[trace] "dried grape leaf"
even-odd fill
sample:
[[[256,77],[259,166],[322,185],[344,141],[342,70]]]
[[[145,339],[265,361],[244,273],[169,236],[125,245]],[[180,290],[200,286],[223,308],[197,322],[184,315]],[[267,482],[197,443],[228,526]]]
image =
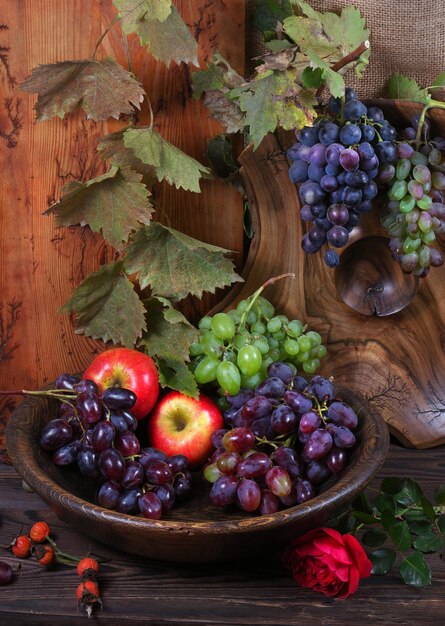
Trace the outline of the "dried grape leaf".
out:
[[[142,289],[150,284],[153,294],[176,300],[180,300],[190,294],[200,297],[204,291],[213,292],[219,287],[224,287],[242,280],[233,270],[233,263],[224,256],[226,250],[197,240],[171,228],[153,222],[148,226],[143,227],[134,234],[133,240],[128,247],[125,262],[126,270],[130,273],[136,272]]]
[[[161,22],[165,21],[172,11],[172,0],[113,0],[113,4],[117,8],[122,19],[122,26],[125,33],[137,32],[139,22],[149,16],[150,19],[155,19]]]
[[[154,167],[144,163],[134,154],[132,150],[126,147],[124,143],[124,133],[126,129],[123,129],[100,138],[97,149],[99,150],[103,159],[106,160],[110,159],[112,164],[122,169],[127,167],[142,175],[142,181],[147,187],[151,187],[157,181]]]
[[[130,128],[125,131],[123,137],[125,146],[133,151],[134,155],[144,163],[154,167],[159,182],[165,179],[170,184],[174,184],[176,188],[180,187],[195,192],[200,192],[199,181],[203,175],[210,176],[210,170],[166,140],[151,127],[140,127],[138,128]]]
[[[66,113],[70,113],[80,106],[85,110],[87,117],[96,120],[104,120],[111,117],[119,118],[121,114],[131,114],[134,107],[140,108],[140,104],[143,100],[145,93],[139,82],[119,64],[111,58],[100,61],[91,59],[78,61],[65,61],[57,63],[39,66],[33,70],[31,74],[20,86],[23,91],[39,94],[35,108],[38,122],[57,116],[63,118]]]
[[[86,335],[96,339],[101,339],[105,342],[111,341],[116,344],[132,347],[146,329],[145,310],[143,304],[134,290],[134,286],[123,271],[123,263],[119,261],[100,267],[97,271],[89,275],[74,291],[71,297],[59,311],[75,314],[77,322],[76,333]]]
[[[427,90],[420,87],[420,85],[413,79],[411,79],[399,73],[394,73],[387,82],[386,87],[386,91],[389,98],[394,99],[411,100],[409,101],[424,103],[422,104],[427,104],[431,102],[431,96]]]
[[[148,190],[141,182],[141,175],[127,168],[121,170],[113,166],[107,173],[84,183],[80,182],[71,182],[63,187],[61,199],[45,212],[56,216],[56,226],[89,225],[93,231],[102,233],[105,238],[117,249],[122,249],[131,232],[139,228],[141,224],[149,224],[154,207],[150,203]]]

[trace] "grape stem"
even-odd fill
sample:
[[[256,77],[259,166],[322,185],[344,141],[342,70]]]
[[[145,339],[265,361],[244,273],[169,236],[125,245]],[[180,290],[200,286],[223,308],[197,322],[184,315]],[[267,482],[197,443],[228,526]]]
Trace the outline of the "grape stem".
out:
[[[445,109],[445,103],[436,100],[432,100],[432,101],[425,105],[421,113],[418,124],[416,136],[415,141],[417,148],[420,146],[423,127],[425,120],[426,114],[428,110],[434,108]]]
[[[348,64],[357,60],[370,46],[369,39],[360,44],[357,48],[338,61],[332,65],[331,70],[337,72],[341,69]],[[325,87],[325,82],[316,90],[316,98],[320,97]]]
[[[292,273],[287,273],[276,276],[269,279],[264,283],[252,294],[250,302],[241,316],[239,324],[239,328],[243,328],[245,324],[248,314],[263,291],[267,287],[284,278],[288,277],[294,279],[296,274],[291,272]]]

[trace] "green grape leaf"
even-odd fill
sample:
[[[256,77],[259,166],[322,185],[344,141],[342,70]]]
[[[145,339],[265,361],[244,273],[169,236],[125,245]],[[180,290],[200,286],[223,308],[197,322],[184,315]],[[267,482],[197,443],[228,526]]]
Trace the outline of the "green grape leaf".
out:
[[[141,224],[149,224],[153,210],[152,206],[149,200],[149,192],[141,182],[141,175],[127,168],[121,170],[113,166],[107,173],[83,183],[79,182],[71,182],[63,187],[61,199],[50,207],[45,213],[55,215],[57,227],[74,225],[89,226],[93,231],[102,233],[105,238],[117,249],[122,249],[132,231],[137,230]]]
[[[413,545],[415,549],[425,553],[428,552],[436,552],[441,550],[442,544],[441,539],[437,535],[432,532],[426,533],[416,538]]]
[[[37,102],[35,107],[38,121],[46,120],[56,116],[63,118],[65,114],[73,112],[79,105],[85,110],[87,117],[96,121],[103,120],[113,117],[117,119],[123,114],[133,114],[133,107],[140,108],[140,104],[144,98],[145,93],[141,85],[132,75],[113,59],[97,60],[90,59],[78,61],[66,61],[45,65],[41,65],[34,69],[31,74],[19,87],[24,91],[38,94]]]
[[[396,561],[396,553],[390,549],[381,548],[372,552],[369,557],[373,566],[372,569],[372,575],[384,575],[390,571],[394,565]]]
[[[172,361],[180,360],[185,361],[189,361],[189,346],[198,338],[199,331],[188,322],[181,312],[173,308],[172,304],[168,299],[162,298],[153,298],[143,302],[147,311],[147,330],[140,341],[139,345],[143,347],[144,351],[151,356]]]
[[[119,261],[101,267],[86,278],[74,291],[72,295],[60,311],[67,313],[74,313],[77,319],[76,333],[86,335],[96,339],[101,339],[105,342],[111,341],[116,344],[120,344],[127,347],[132,347],[146,329],[145,310],[143,304],[134,290],[134,286],[123,271],[123,263]]]
[[[399,73],[394,73],[387,82],[386,86],[386,90],[388,98],[406,100],[427,104],[431,102],[431,96],[427,90],[420,87],[420,85],[413,79],[411,79]]]
[[[373,548],[381,546],[385,542],[387,538],[387,532],[377,528],[373,528],[364,533],[361,540],[363,544],[369,547],[373,547]]]
[[[224,256],[227,250],[199,241],[171,228],[154,222],[136,232],[132,242],[128,247],[125,262],[126,269],[130,273],[136,272],[142,289],[150,284],[153,294],[176,300],[180,300],[190,294],[201,297],[204,290],[214,293],[215,288],[224,287],[242,280],[233,270],[233,263]]]
[[[201,177],[210,175],[210,170],[166,140],[151,127],[140,127],[138,128],[130,128],[125,131],[123,137],[125,146],[133,151],[134,155],[147,165],[153,166],[159,181],[165,180],[176,187],[200,193],[199,181]]]
[[[237,98],[241,109],[246,113],[245,123],[249,128],[249,135],[256,149],[262,140],[269,132],[274,132],[279,125],[285,130],[298,129],[305,125],[311,125],[313,120],[316,116],[314,108],[315,100],[304,105],[299,97],[303,89],[296,81],[297,77],[295,69],[290,68],[284,71],[273,72],[269,70],[260,74],[247,85],[235,89],[230,92],[232,98]]]
[[[146,18],[155,19],[161,22],[165,21],[171,13],[172,9],[172,0],[113,0],[113,4],[118,10],[122,20],[124,31],[128,33],[136,32],[140,21]]]
[[[124,129],[107,135],[100,138],[97,148],[100,153],[103,160],[111,160],[111,164],[122,169],[129,168],[142,175],[142,182],[148,187],[152,187],[157,179],[154,167],[150,165],[147,165],[134,155],[133,151],[126,147],[124,143],[124,133],[126,129]]]
[[[198,386],[192,373],[183,361],[164,358],[155,358],[158,371],[160,386],[176,390],[184,394],[197,399],[199,396]]]
[[[320,57],[312,50],[308,50],[308,55],[312,69],[318,69],[322,71],[324,81],[325,81],[331,93],[335,97],[343,97],[345,88],[344,80],[341,74],[331,69],[330,65]]]
[[[400,504],[404,506],[408,506],[415,505],[422,506],[424,496],[421,488],[419,484],[412,479],[408,478],[404,480],[403,487],[398,493],[394,495],[394,499]]]
[[[299,48],[302,52],[306,53],[310,50],[321,56],[328,56],[337,53],[337,46],[328,39],[324,33],[323,27],[320,21],[312,18],[297,16],[293,16],[284,20],[283,27],[286,34]],[[334,56],[338,57],[338,53]]]
[[[425,586],[431,584],[432,577],[431,574],[431,570],[422,553],[418,551],[413,552],[403,559],[400,565],[400,574],[405,584],[411,585],[417,587]]]
[[[396,550],[405,551],[409,549],[412,545],[412,537],[409,531],[409,527],[407,521],[401,521],[403,522],[398,522],[393,525],[389,527],[389,534]]]
[[[320,68],[313,69],[310,67],[306,67],[303,72],[301,76],[301,80],[304,87],[314,89],[318,89],[324,82],[324,71]]]
[[[115,5],[121,4],[135,7],[133,12],[127,13],[128,17],[122,20],[122,27],[125,34],[137,33],[143,46],[147,46],[154,58],[163,62],[168,66],[173,62],[179,62],[190,63],[198,67],[197,50],[197,43],[175,6],[170,1],[170,13],[165,17],[167,3],[158,0],[154,3],[149,0],[142,2],[135,0],[114,0]],[[138,4],[142,10],[139,12]],[[155,11],[151,11],[154,5]],[[123,16],[126,14],[122,11]]]
[[[288,40],[287,39],[283,39],[277,40],[276,38],[265,43],[266,47],[272,52],[278,52],[289,49],[290,48],[294,48],[293,44]]]
[[[433,84],[434,87],[445,87],[445,72],[443,72],[439,74],[434,81]]]

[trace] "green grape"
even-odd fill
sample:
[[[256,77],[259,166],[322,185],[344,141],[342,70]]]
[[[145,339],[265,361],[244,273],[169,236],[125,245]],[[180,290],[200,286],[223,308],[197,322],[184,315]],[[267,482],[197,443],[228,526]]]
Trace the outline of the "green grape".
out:
[[[407,184],[405,180],[397,180],[390,189],[389,196],[392,200],[401,200],[406,194],[408,189]]]
[[[411,163],[414,165],[422,164],[426,166],[428,162],[428,158],[423,154],[417,151],[416,150],[410,158]]]
[[[281,320],[283,324],[288,324],[289,322],[289,320],[287,316],[283,315],[278,315],[277,318]]]
[[[429,244],[433,243],[436,239],[436,235],[434,231],[432,230],[429,231],[424,233],[422,233],[421,238],[424,243]]]
[[[274,347],[276,348],[272,348],[269,352],[269,357],[271,357],[273,361],[278,361],[280,357],[280,351],[278,347]]]
[[[238,325],[241,319],[241,316],[236,309],[233,309],[229,311],[228,310],[227,315],[232,318],[236,325]]]
[[[398,161],[396,168],[396,178],[399,180],[405,180],[411,170],[411,165],[412,165],[409,159],[403,158]]]
[[[206,316],[202,317],[198,324],[199,329],[202,330],[210,330],[211,328],[211,319],[213,319],[209,316]]]
[[[288,338],[285,342],[284,345],[284,349],[287,354],[291,356],[295,355],[299,352],[300,348],[298,343],[296,340]]]
[[[305,335],[312,343],[313,346],[317,346],[321,344],[322,340],[322,338],[320,334],[315,331],[308,331]]]
[[[296,356],[296,358],[297,362],[302,363],[306,361],[310,358],[310,354],[309,351],[300,351]]]
[[[250,330],[253,334],[264,335],[266,331],[266,327],[265,324],[260,321],[258,321],[252,325]]]
[[[423,210],[428,210],[432,207],[433,201],[431,197],[432,196],[425,195],[419,200],[417,200],[417,206]]]
[[[274,333],[273,332],[273,337],[279,341],[279,342],[283,341],[286,337],[286,333],[284,329],[282,330],[280,330]]]
[[[430,152],[428,156],[428,161],[431,165],[436,166],[440,165],[442,162],[442,154],[440,150],[436,148],[433,147]],[[434,186],[438,189],[442,189],[434,182],[434,175],[439,173],[441,172],[432,172],[432,177]]]
[[[229,407],[229,405],[225,396],[223,395],[216,400],[216,403],[220,411],[224,411],[228,409]]]
[[[249,343],[250,339],[250,335],[244,335],[237,334],[234,339],[234,344],[237,349],[241,348],[245,345]]]
[[[418,219],[419,219],[420,213],[418,209],[415,209],[405,214],[405,221],[408,223],[412,224],[416,224]]]
[[[228,394],[235,395],[239,392],[241,385],[241,377],[240,372],[235,364],[228,361],[223,361],[218,364],[216,371],[216,377],[219,384]]]
[[[408,237],[404,240],[403,247],[403,251],[407,254],[416,251],[417,249],[421,244],[421,240],[420,238],[412,239]]]
[[[244,337],[250,338],[251,336],[249,330],[248,330],[244,327],[240,327],[242,328],[238,328],[237,333],[239,335],[246,336]]]
[[[303,331],[304,326],[301,321],[297,320],[291,320],[287,326],[287,332],[290,336],[295,337],[299,337]]]
[[[214,315],[211,319],[211,327],[215,335],[220,339],[225,340],[229,340],[234,336],[235,332],[235,322],[230,316],[225,313],[220,312]]]
[[[327,350],[325,346],[323,345],[321,345],[317,347],[317,358],[319,359],[324,358],[327,354]]]
[[[427,181],[429,182],[422,184],[422,188],[425,193],[428,193],[431,189],[432,185],[431,181]]]
[[[267,340],[264,336],[260,336],[254,340],[253,344],[260,352],[263,355],[267,354],[270,348],[269,342]]]
[[[417,252],[418,252],[418,261],[421,267],[426,268],[430,266],[431,260],[431,255],[430,248],[426,245],[421,245]]]
[[[278,317],[274,317],[268,321],[267,326],[267,330],[271,333],[275,333],[279,331],[282,327],[282,321]]]
[[[270,337],[267,337],[267,340],[270,348],[277,348],[279,345],[279,341],[272,336],[268,336]]]
[[[419,164],[414,167],[413,171],[413,175],[414,179],[422,184],[428,183],[431,179],[431,173],[427,165]]]
[[[260,307],[262,314],[262,316],[268,319],[272,318],[274,315],[275,311],[274,307],[270,301],[269,301],[265,298],[259,295],[258,299],[258,303]]]
[[[432,182],[435,188],[439,190],[445,190],[445,174],[442,172],[437,171],[433,171],[432,174]]]
[[[309,360],[304,362],[303,365],[303,369],[306,373],[311,374],[315,373],[315,372],[318,368],[320,365],[320,361],[317,359],[311,359]]]
[[[317,358],[318,348],[318,346],[314,346],[309,352],[310,358],[311,359]]]
[[[272,358],[270,356],[266,356],[268,357],[265,357],[261,365],[260,371],[259,374],[260,374],[262,379],[266,378],[267,376],[267,369],[270,364],[274,362]]]
[[[414,209],[416,202],[415,198],[413,198],[410,194],[406,194],[400,201],[399,208],[402,213],[408,214]]]
[[[250,389],[254,389],[264,380],[264,376],[259,372],[254,375],[249,377],[247,376],[241,375],[241,383],[242,387],[248,388]]]
[[[299,348],[301,352],[304,352],[309,351],[312,347],[312,343],[311,338],[306,335],[302,335],[304,336],[299,337],[297,341],[298,341]]]
[[[258,319],[258,317],[255,311],[251,310],[250,310],[246,318],[246,322],[248,325],[252,325],[256,323]]]
[[[189,350],[189,352],[191,356],[199,356],[203,354],[204,350],[202,344],[199,342],[194,342],[190,345]]]
[[[421,231],[425,233],[431,230],[432,228],[432,222],[431,215],[426,211],[422,212],[420,216],[418,221],[418,225]]]
[[[241,348],[238,353],[237,358],[237,364],[241,372],[246,376],[252,376],[256,374],[260,369],[262,361],[262,355],[258,348],[253,345],[246,345]]]
[[[222,342],[216,336],[213,332],[207,332],[201,336],[201,343],[203,347],[205,354],[214,358],[218,358],[222,353],[224,348]]]
[[[194,374],[196,381],[200,384],[205,384],[214,381],[216,377],[216,373],[219,362],[218,360],[207,356],[202,359],[197,365]]]
[[[237,305],[236,310],[241,316],[245,311],[249,305],[249,304],[248,300],[241,300]]]
[[[231,350],[226,349],[223,354],[223,359],[226,360],[227,360],[233,363],[236,363],[236,353]]]

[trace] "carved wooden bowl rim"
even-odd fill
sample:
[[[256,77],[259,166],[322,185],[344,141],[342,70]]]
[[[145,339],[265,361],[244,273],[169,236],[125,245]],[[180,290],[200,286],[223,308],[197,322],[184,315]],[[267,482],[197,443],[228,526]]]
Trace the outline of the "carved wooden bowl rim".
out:
[[[333,485],[307,503],[294,506],[269,515],[230,520],[230,512],[227,521],[198,521],[150,520],[105,509],[74,495],[64,489],[47,475],[36,459],[41,452],[37,440],[37,435],[55,407],[54,401],[41,397],[31,397],[18,406],[7,424],[7,444],[14,466],[25,482],[57,512],[62,507],[86,521],[90,519],[112,525],[118,524],[141,530],[171,533],[187,536],[191,532],[196,535],[242,533],[257,529],[277,529],[285,525],[314,517],[326,507],[333,511],[351,500],[362,491],[372,479],[385,460],[389,444],[388,426],[378,412],[371,408],[363,398],[349,391],[339,389],[339,395],[354,407],[360,419],[360,438],[349,464]]]

